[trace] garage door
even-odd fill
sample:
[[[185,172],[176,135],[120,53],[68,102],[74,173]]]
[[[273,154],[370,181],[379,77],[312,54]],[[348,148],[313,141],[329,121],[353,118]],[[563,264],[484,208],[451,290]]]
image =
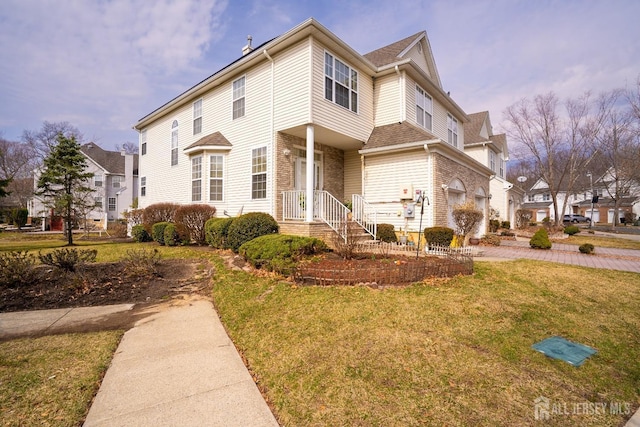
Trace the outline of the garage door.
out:
[[[586,211],[586,216],[592,219],[593,222],[596,223],[600,222],[600,214],[599,210],[594,209],[593,211],[589,210]]]

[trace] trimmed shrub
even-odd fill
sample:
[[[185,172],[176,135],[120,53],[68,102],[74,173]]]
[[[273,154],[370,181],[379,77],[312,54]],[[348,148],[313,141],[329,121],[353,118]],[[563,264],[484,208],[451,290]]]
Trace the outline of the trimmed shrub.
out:
[[[531,248],[538,249],[550,249],[552,245],[548,237],[548,231],[544,228],[539,228],[530,240],[529,244]]]
[[[491,219],[489,222],[489,231],[494,233],[497,232],[500,226],[500,221],[497,219]]]
[[[397,243],[398,240],[392,224],[387,224],[383,223],[377,225],[376,236],[376,240],[383,241],[381,242]]]
[[[34,268],[35,262],[35,257],[26,251],[12,251],[8,252],[0,253],[0,287],[18,288],[22,285],[28,284],[34,280],[35,276],[35,272]]]
[[[152,233],[151,233],[153,241],[157,242],[161,245],[165,245],[164,238],[164,231],[166,227],[171,223],[169,222],[160,222],[153,224],[152,229]]]
[[[511,228],[511,224],[510,221],[502,221],[501,226],[501,228],[505,229],[509,229]]]
[[[235,253],[245,243],[257,237],[264,235],[277,233],[279,229],[278,224],[272,216],[266,213],[256,212],[252,212],[237,217],[229,226],[227,234],[227,244]]]
[[[152,239],[150,235],[144,227],[144,226],[140,224],[138,225],[134,225],[131,230],[131,234],[134,241],[139,242],[147,242],[152,241]]]
[[[145,208],[142,217],[143,224],[144,224],[147,231],[152,231],[152,226],[157,223],[162,222],[174,222],[175,214],[180,205],[173,203],[156,203],[158,204],[153,204]]]
[[[41,263],[47,265],[52,266],[67,272],[75,272],[78,267],[86,263],[95,262],[97,254],[97,250],[79,250],[75,249],[57,249],[52,252],[42,255],[44,254],[39,253],[38,257]]]
[[[216,213],[216,208],[210,205],[198,204],[182,205],[175,211],[174,222],[180,234],[190,241],[200,245],[206,244],[205,224],[209,219],[214,217]]]
[[[577,226],[573,225],[569,225],[564,228],[564,233],[569,235],[571,236],[576,234],[580,232],[580,230]]]
[[[258,237],[243,244],[239,249],[239,254],[243,256],[250,264],[257,268],[265,268],[266,270],[273,271],[286,275],[290,275],[297,263],[302,257],[319,253],[327,250],[327,245],[320,239],[290,235],[270,234]]]
[[[168,223],[164,228],[163,236],[164,244],[167,246],[175,246],[179,244],[181,240],[180,238],[180,234],[178,233],[176,225],[172,223]]]
[[[235,218],[210,218],[205,224],[205,235],[206,243],[212,247],[218,249],[228,249],[227,241],[229,225],[231,225]]]
[[[453,229],[446,227],[429,227],[424,229],[424,236],[426,240],[428,245],[450,246],[454,236],[454,232]]]
[[[589,243],[585,243],[579,246],[579,251],[584,254],[593,254],[595,249],[594,245]]]
[[[492,246],[500,246],[501,242],[501,240],[498,236],[494,235],[485,235],[481,238],[481,242],[484,244]]]

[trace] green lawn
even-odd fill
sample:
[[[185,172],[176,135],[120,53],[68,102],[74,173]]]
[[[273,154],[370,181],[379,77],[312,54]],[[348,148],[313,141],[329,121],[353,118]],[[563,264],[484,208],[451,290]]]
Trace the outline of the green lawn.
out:
[[[583,230],[578,234],[571,236],[566,239],[556,241],[559,243],[581,245],[585,243],[590,243],[597,247],[617,248],[626,249],[633,249],[640,250],[640,240],[634,240],[626,239],[623,237],[613,237],[589,234],[589,233]]]
[[[116,331],[94,333],[60,335],[31,339],[21,339],[0,343],[0,426],[30,426],[37,425],[60,426],[78,426],[84,420],[90,404],[99,387],[101,379],[108,366],[123,333]]]
[[[215,305],[233,341],[245,357],[282,426],[317,425],[462,425],[534,425],[534,399],[546,396],[555,407],[573,409],[596,403],[617,404],[626,414],[555,414],[544,425],[622,425],[639,406],[640,399],[640,275],[636,274],[522,260],[499,263],[477,262],[475,275],[393,289],[377,290],[364,287],[301,287],[266,274],[257,276],[226,269],[217,254],[205,248],[159,248],[164,257],[211,257],[216,263],[213,294]],[[0,376],[1,425],[30,425],[35,418],[25,419],[31,414],[58,414],[59,409],[40,407],[40,387],[60,381],[45,401],[80,404],[83,408],[59,413],[85,413],[88,401],[74,392],[69,399],[66,389],[76,383],[95,384],[95,373],[84,373],[81,381],[59,374],[77,363],[49,369],[32,354],[50,353],[51,345],[37,340],[20,340],[2,344],[0,351]],[[548,358],[530,348],[532,344],[555,334],[596,348],[599,352],[579,368]],[[114,260],[142,244],[103,243],[96,246],[99,260]],[[71,344],[75,347],[102,348],[99,353],[87,355],[100,367],[107,361],[117,342],[116,336],[102,344]],[[49,425],[74,425],[78,418],[54,415]],[[23,409],[11,409],[26,396],[35,396],[35,404],[28,400]],[[64,349],[57,353],[73,360],[74,351]],[[15,386],[8,379],[13,378],[28,378]],[[54,417],[76,420],[68,424]],[[5,345],[13,346],[8,354]]]
[[[529,261],[517,261],[501,263],[476,263],[476,275],[382,291],[361,287],[298,287],[285,282],[219,269],[213,286],[216,306],[236,346],[243,352],[282,425],[470,425],[505,426],[534,424],[534,400],[541,396],[571,409],[587,402],[621,403],[628,411],[637,409],[640,391],[640,275]],[[532,344],[555,334],[596,348],[599,352],[579,368],[548,358],[530,348]],[[621,425],[630,415],[554,415],[550,425]]]

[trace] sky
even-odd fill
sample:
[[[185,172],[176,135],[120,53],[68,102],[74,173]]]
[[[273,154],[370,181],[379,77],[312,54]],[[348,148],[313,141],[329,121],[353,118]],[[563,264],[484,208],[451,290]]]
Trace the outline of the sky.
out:
[[[0,11],[0,136],[19,142],[24,130],[38,131],[44,122],[69,122],[80,130],[86,142],[90,140],[109,150],[128,142],[138,143],[138,134],[131,127],[141,118],[241,56],[241,50],[251,34],[254,47],[282,34],[312,16],[361,55],[423,30],[427,32],[444,90],[468,113],[488,110],[496,133],[503,130],[503,110],[520,100],[553,91],[562,99],[634,85],[640,75],[640,0],[433,0],[404,0],[400,1],[354,0],[2,0]]]

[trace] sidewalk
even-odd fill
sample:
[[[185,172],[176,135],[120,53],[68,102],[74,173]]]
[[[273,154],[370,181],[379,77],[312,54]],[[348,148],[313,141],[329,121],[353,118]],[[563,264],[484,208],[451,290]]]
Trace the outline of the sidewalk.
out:
[[[124,335],[88,414],[84,426],[235,426],[279,426],[217,316],[211,302],[200,299],[179,302],[140,321]]]
[[[640,250],[603,248],[596,247],[595,254],[589,255],[580,253],[576,245],[553,243],[551,250],[530,249],[528,242],[503,240],[500,246],[482,246],[482,255],[473,259],[477,261],[500,259],[530,259],[582,266],[587,267],[607,269],[640,273]]]

